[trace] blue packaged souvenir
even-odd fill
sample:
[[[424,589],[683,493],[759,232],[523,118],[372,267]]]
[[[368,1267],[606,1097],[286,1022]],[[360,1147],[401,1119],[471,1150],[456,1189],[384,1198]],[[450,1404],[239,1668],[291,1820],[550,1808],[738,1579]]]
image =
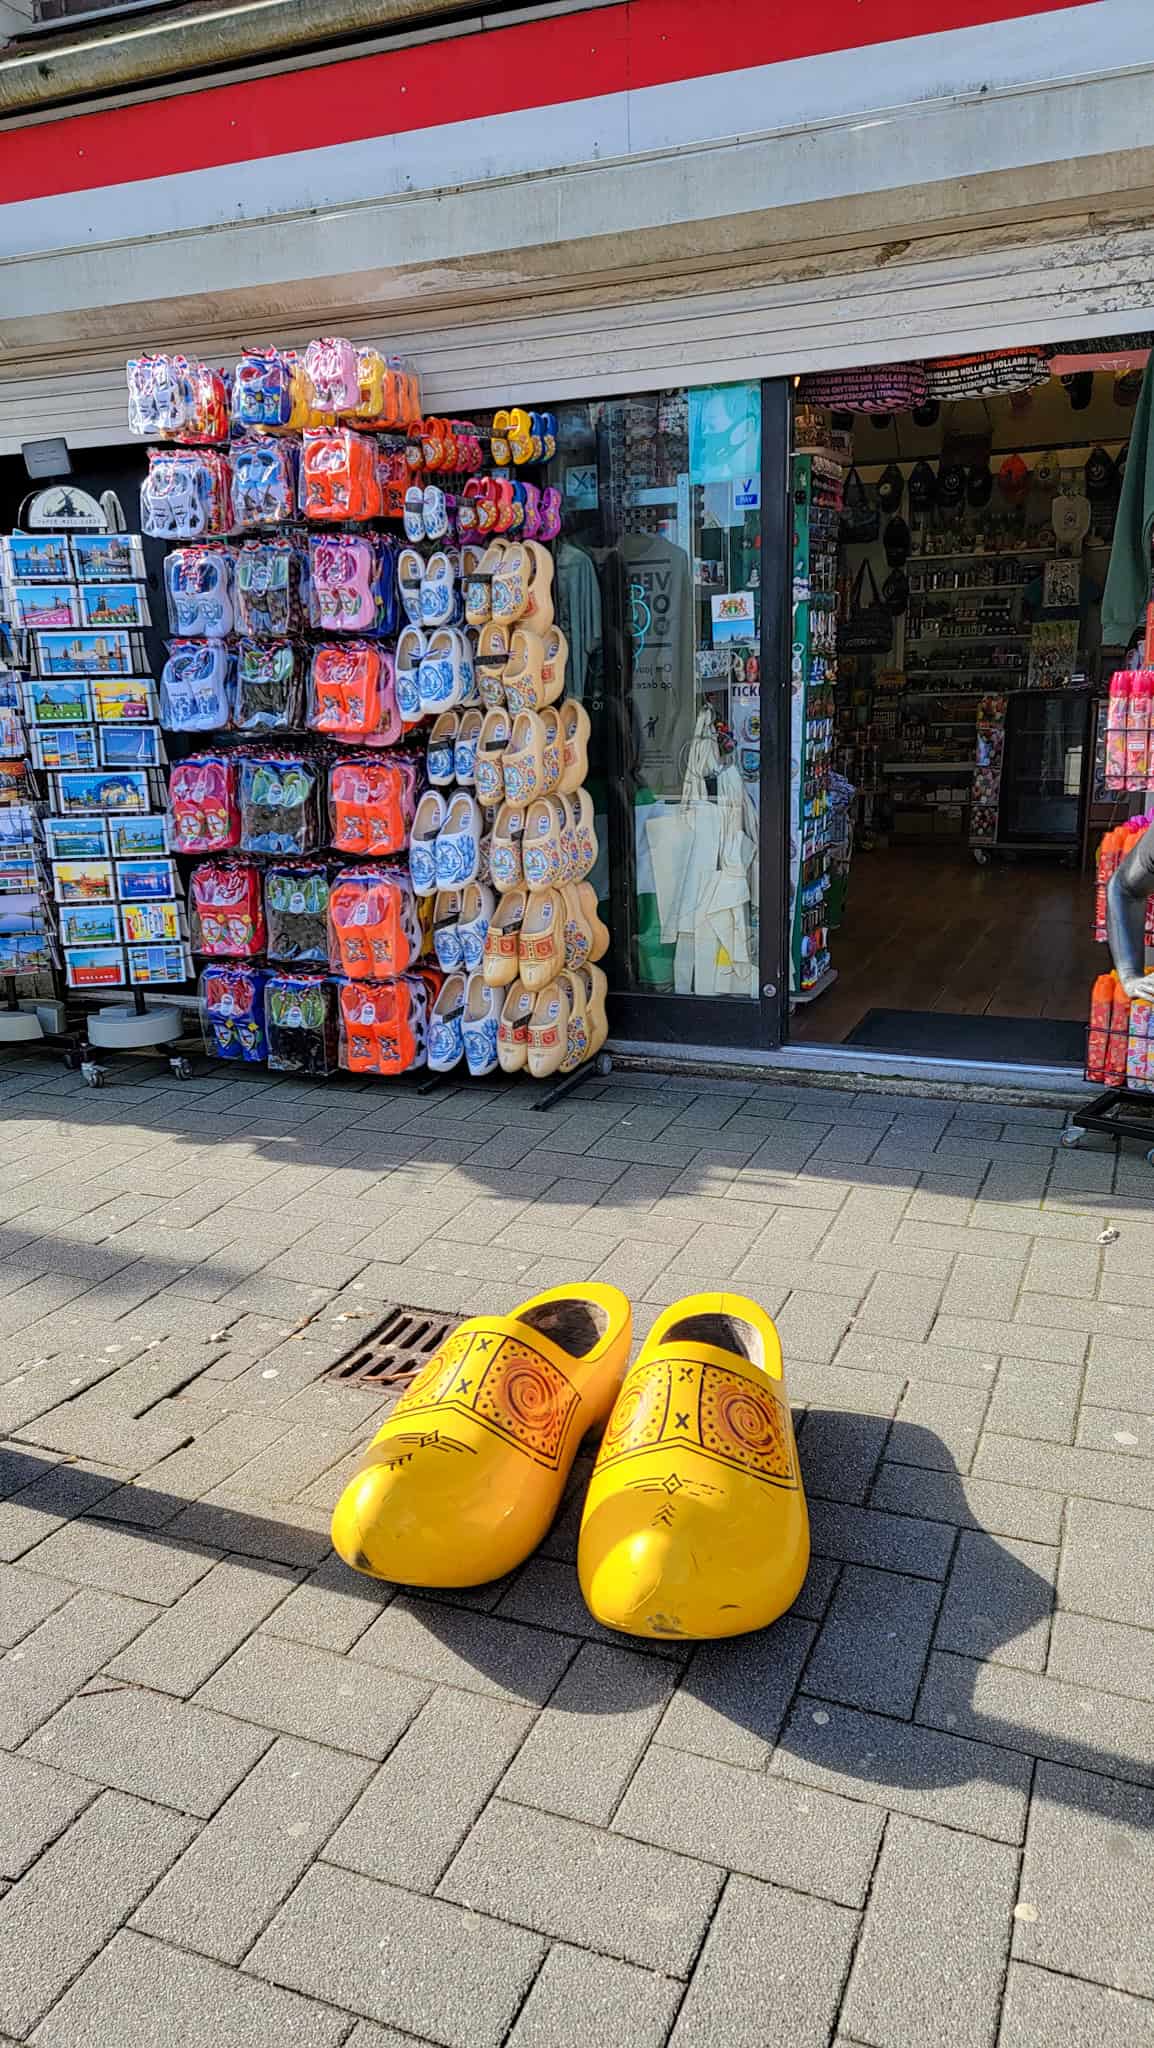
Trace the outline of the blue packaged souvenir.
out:
[[[170,654],[162,672],[160,691],[161,723],[167,730],[181,732],[206,732],[226,728],[230,720],[235,653],[218,641],[175,640],[169,643]]]
[[[264,1016],[264,992],[268,976],[263,971],[247,967],[217,963],[204,968],[200,988],[209,1051],[218,1058],[261,1064],[268,1056]]]
[[[234,630],[234,573],[235,551],[228,546],[217,546],[175,548],[167,555],[164,572],[170,625],[173,634],[222,640]]]
[[[230,452],[232,506],[234,526],[245,529],[281,525],[293,516],[297,495],[298,449],[293,441],[254,436],[235,442]]]

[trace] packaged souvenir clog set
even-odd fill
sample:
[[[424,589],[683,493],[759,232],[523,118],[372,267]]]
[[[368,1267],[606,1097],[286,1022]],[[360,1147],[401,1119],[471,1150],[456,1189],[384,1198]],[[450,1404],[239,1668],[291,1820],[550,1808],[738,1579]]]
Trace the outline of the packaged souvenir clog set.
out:
[[[128,532],[14,533],[0,542],[3,602],[28,671],[20,687],[31,769],[44,795],[41,823],[67,986],[78,992],[181,985],[193,973],[180,878],[169,851],[163,768],[165,758],[155,685],[147,670],[142,631],[150,623],[141,540]]]
[[[571,1073],[606,1039],[605,930],[589,878],[598,854],[586,777],[589,715],[565,694],[567,646],[554,618],[552,542],[560,532],[560,492],[530,479],[556,452],[553,416],[517,408],[495,414],[491,428],[421,415],[418,379],[408,363],[328,337],[301,351],[247,349],[230,377],[179,357],[139,357],[129,364],[130,425],[153,441],[142,499],[144,531],[173,543],[164,574],[171,636],[159,691],[162,725],[195,743],[171,771],[172,849],[197,860],[190,882],[194,948],[206,959],[201,988],[212,1049],[227,1059],[265,1060],[280,1071],[395,1074],[410,1069]]]

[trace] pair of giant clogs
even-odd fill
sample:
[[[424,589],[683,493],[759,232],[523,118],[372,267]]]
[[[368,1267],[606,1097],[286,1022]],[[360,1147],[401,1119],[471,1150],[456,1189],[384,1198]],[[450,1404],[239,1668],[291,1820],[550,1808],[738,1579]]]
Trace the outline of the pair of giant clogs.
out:
[[[540,1293],[509,1316],[479,1317],[461,1324],[402,1396],[341,1496],[333,1518],[333,1545],[350,1566],[369,1575],[414,1586],[462,1588],[498,1579],[521,1564],[543,1539],[555,1515],[579,1444],[588,1430],[607,1423],[584,1505],[577,1559],[581,1590],[596,1621],[627,1634],[668,1639],[732,1636],[765,1626],[790,1607],[804,1581],[809,1555],[808,1520],[776,1329],[770,1317],[745,1297],[706,1293],[678,1301],[658,1318],[630,1371],[631,1306],[616,1288],[594,1283]]]

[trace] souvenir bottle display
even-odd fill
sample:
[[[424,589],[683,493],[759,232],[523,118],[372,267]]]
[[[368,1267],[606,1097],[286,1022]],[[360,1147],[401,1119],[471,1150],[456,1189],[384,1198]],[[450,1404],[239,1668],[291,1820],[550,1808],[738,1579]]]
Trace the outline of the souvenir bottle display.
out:
[[[30,764],[47,799],[40,824],[67,986],[78,993],[181,985],[192,973],[179,877],[169,852],[163,765],[165,759],[154,683],[146,671],[142,629],[150,623],[140,541],[128,533],[15,533],[0,542],[5,598],[12,626],[27,650],[28,673],[21,688]]]
[[[557,450],[552,415],[516,408],[495,414],[490,427],[421,415],[418,379],[408,363],[326,337],[303,352],[248,349],[230,379],[181,357],[140,357],[129,364],[130,422],[153,446],[142,502],[145,532],[174,542],[164,575],[171,634],[159,697],[162,725],[193,742],[170,777],[172,849],[193,860],[189,889],[209,1045],[219,1056],[304,1074],[433,1071],[572,1073],[604,1045],[607,935],[587,880],[598,854],[585,776],[589,715],[565,694],[567,645],[554,619],[552,542],[560,532],[560,492],[529,479]]]

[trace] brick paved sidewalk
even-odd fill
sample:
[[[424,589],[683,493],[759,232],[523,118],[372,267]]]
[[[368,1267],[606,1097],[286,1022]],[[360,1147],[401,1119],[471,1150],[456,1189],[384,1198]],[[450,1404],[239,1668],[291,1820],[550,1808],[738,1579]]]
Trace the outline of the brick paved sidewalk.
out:
[[[413,2039],[464,2048],[722,2048],[986,2048],[1151,2048],[1154,2012],[1154,1174],[1138,1154],[1058,1150],[1061,1112],[621,1076],[540,1117],[522,1091],[299,1086],[214,1073],[190,1083],[125,1065],[99,1095],[40,1059],[0,1070],[0,1847],[0,2037],[61,2048],[385,2048]],[[585,1462],[550,1539],[514,1578],[472,1594],[414,1598],[354,1577],[327,1550],[328,1511],[381,1412],[378,1397],[319,1379],[390,1300],[477,1313],[561,1280],[596,1276],[631,1293],[640,1330],[677,1293],[727,1280],[779,1314],[811,1508],[815,1561],[795,1610],[764,1635],[693,1651],[610,1638],[585,1613],[572,1566]]]

